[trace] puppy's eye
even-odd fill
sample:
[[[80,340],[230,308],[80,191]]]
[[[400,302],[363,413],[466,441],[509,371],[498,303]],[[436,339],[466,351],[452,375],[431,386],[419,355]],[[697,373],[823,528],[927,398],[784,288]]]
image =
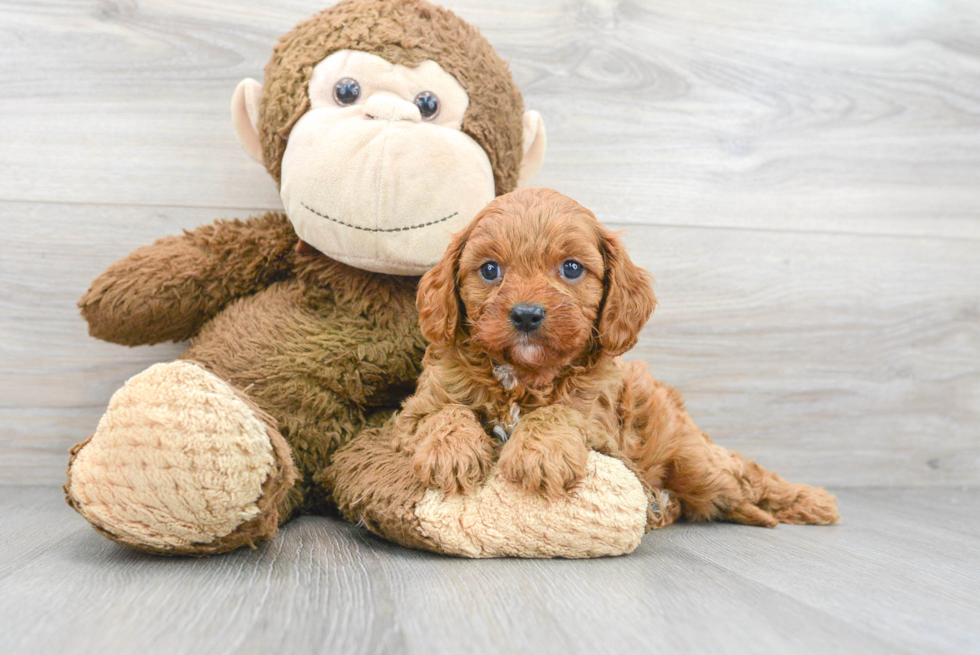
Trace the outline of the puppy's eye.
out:
[[[355,80],[351,78],[343,78],[335,83],[334,87],[333,96],[336,103],[341,106],[348,106],[353,104],[358,100],[361,90],[359,83]]]
[[[568,279],[573,280],[580,278],[584,272],[584,267],[578,262],[574,260],[567,260],[562,264],[561,271],[562,276]]]
[[[482,265],[479,269],[480,276],[486,281],[489,282],[496,280],[500,274],[500,269],[498,263],[494,261],[488,261]]]
[[[438,113],[440,106],[437,96],[431,92],[427,91],[423,91],[415,97],[414,102],[420,111],[421,117],[425,120],[433,120]]]

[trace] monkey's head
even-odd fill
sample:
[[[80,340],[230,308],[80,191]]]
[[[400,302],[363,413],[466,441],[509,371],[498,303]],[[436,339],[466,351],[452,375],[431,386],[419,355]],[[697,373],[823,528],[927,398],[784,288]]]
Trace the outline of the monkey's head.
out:
[[[479,32],[449,11],[422,0],[346,0],[304,22],[281,38],[265,70],[264,86],[249,78],[239,84],[232,99],[232,112],[236,130],[247,153],[264,164],[278,184],[285,209],[299,237],[328,256],[358,268],[391,274],[420,275],[441,259],[451,234],[467,224],[487,203],[529,179],[541,165],[545,148],[545,132],[538,112],[524,112],[522,99],[507,67]]]

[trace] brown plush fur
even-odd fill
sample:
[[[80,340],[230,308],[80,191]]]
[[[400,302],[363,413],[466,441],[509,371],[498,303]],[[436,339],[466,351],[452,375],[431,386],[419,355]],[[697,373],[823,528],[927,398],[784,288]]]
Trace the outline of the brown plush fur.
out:
[[[756,525],[775,526],[777,522],[829,524],[838,521],[835,498],[822,489],[792,483],[711,442],[687,415],[678,392],[651,377],[641,362],[627,363],[617,356],[633,346],[655,303],[648,273],[632,264],[619,238],[598,223],[591,211],[550,189],[525,189],[497,198],[457,236],[441,263],[423,277],[417,294],[422,331],[430,341],[419,386],[396,419],[395,446],[411,458],[419,480],[448,494],[471,491],[483,480],[499,449],[489,434],[498,429],[511,434],[499,450],[499,472],[530,491],[558,497],[582,479],[589,449],[620,454],[632,462],[648,488],[668,491],[658,494],[662,526],[681,515],[692,520],[726,519]],[[546,314],[538,329],[525,335],[510,322],[511,308],[523,302],[541,306]],[[584,275],[572,281],[559,274],[563,262],[572,259],[585,267]],[[478,271],[488,261],[498,262],[502,275],[488,283]]]
[[[365,428],[381,426],[412,388],[420,372],[425,343],[419,331],[414,300],[418,278],[376,274],[341,264],[300,243],[285,214],[273,212],[244,221],[222,221],[155,242],[112,265],[94,283],[78,304],[93,336],[129,346],[192,339],[182,358],[204,365],[274,419],[298,470],[297,483],[288,475],[272,483],[278,507],[261,505],[266,513],[256,525],[246,525],[220,544],[204,544],[181,552],[207,554],[270,537],[276,526],[298,512],[330,512],[334,484],[345,485],[344,476],[319,477],[336,450]],[[332,52],[347,48],[379,55],[396,64],[415,65],[432,58],[457,79],[469,94],[469,106],[461,128],[484,148],[492,165],[498,194],[515,187],[522,156],[522,99],[505,64],[477,31],[450,12],[420,0],[347,0],[298,25],[281,39],[266,69],[260,123],[266,167],[277,181],[289,131],[309,106],[307,86],[314,66]],[[407,506],[414,495],[390,500]]]
[[[423,534],[415,508],[427,489],[415,474],[407,457],[391,448],[391,421],[384,427],[363,430],[355,439],[335,453],[331,464],[324,472],[322,479],[324,486],[333,490],[333,499],[343,516],[378,535],[407,547],[438,551],[436,544]]]
[[[522,156],[522,130],[523,100],[507,66],[476,28],[466,23],[450,11],[422,0],[346,0],[303,22],[280,40],[265,70],[260,125],[265,163],[271,175],[279,182],[281,161],[292,126],[309,108],[307,89],[314,66],[332,52],[347,49],[375,54],[392,63],[414,67],[426,60],[433,60],[457,79],[469,96],[469,106],[460,129],[470,136],[486,151],[493,168],[497,195],[508,192],[516,187]]]
[[[284,214],[274,212],[246,221],[221,221],[140,249],[106,270],[79,303],[93,336],[128,345],[191,337],[191,345],[181,358],[199,363],[226,381],[275,419],[301,475],[299,483],[291,488],[280,512],[284,521],[293,511],[323,511],[329,507],[328,491],[314,480],[336,449],[368,425],[380,425],[414,384],[425,344],[418,330],[414,298],[418,279],[377,274],[346,266],[316,252],[296,253],[297,238]]]

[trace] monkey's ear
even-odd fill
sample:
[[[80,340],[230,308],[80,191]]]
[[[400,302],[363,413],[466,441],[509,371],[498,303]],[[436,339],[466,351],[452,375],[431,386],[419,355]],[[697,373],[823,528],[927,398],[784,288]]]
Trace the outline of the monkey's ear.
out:
[[[528,185],[543,163],[547,142],[544,124],[541,116],[537,111],[527,110],[523,117],[523,155],[518,183],[518,188]]]
[[[259,163],[263,163],[261,133],[258,126],[262,93],[262,85],[254,79],[246,78],[239,83],[233,95],[231,106],[232,119],[239,140],[246,153]]]
[[[605,293],[602,310],[598,325],[598,334],[600,343],[606,353],[615,356],[623,354],[636,344],[641,329],[649,319],[657,303],[653,291],[649,273],[632,263],[620,238],[605,228],[601,228],[600,237],[606,270],[604,281]]]

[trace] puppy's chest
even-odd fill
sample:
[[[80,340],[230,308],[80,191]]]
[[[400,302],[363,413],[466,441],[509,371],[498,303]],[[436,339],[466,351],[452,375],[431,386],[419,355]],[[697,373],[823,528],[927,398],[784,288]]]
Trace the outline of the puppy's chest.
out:
[[[495,412],[488,422],[489,431],[496,439],[502,443],[506,443],[517,427],[521,417],[522,409],[518,403],[515,402]]]
[[[537,398],[509,399],[502,399],[491,407],[485,409],[485,427],[492,436],[502,443],[506,443],[518,428],[524,419],[537,410],[555,404],[550,402],[540,402]],[[586,414],[581,408],[568,405],[573,409]]]
[[[555,404],[554,389],[551,393],[527,389],[520,381],[513,377],[512,369],[508,366],[499,366],[493,371],[499,385],[495,390],[495,400],[484,408],[484,413],[487,431],[502,443],[506,443],[510,438],[524,417],[538,409]]]
[[[493,371],[499,387],[494,390],[496,396],[495,401],[485,408],[487,430],[498,440],[503,443],[507,442],[519,423],[522,416],[537,407],[531,403],[521,384],[513,374],[513,369],[508,366],[496,366]]]
[[[546,391],[529,389],[513,376],[510,366],[498,366],[493,370],[498,382],[492,401],[483,406],[482,416],[487,432],[504,444],[508,441],[525,417],[539,409],[559,404],[579,413],[587,420],[591,428],[611,437],[620,432],[621,422],[616,411],[617,402],[615,385],[598,384],[570,389],[566,387],[556,386]]]

